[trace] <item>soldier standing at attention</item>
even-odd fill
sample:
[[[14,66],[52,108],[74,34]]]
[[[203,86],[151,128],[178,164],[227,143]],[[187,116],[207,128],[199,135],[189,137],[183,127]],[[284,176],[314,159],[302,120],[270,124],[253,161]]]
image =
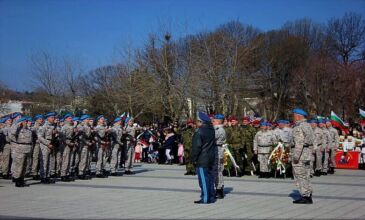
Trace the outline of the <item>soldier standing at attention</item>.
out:
[[[22,117],[16,122],[17,126],[17,128],[15,136],[17,145],[15,149],[16,154],[15,161],[15,166],[13,175],[16,188],[17,187],[24,187],[25,183],[24,179],[28,160],[28,157],[29,159],[32,148],[32,132],[28,126],[27,124],[29,119],[28,117]]]
[[[41,183],[46,184],[55,183],[55,181],[54,180],[50,178],[50,174],[51,164],[55,162],[54,147],[52,143],[54,136],[56,132],[54,124],[55,116],[57,115],[53,112],[50,112],[45,115],[46,120],[45,124],[41,127],[38,134],[38,138],[40,143],[41,153]]]
[[[115,118],[113,127],[111,129],[111,136],[112,136],[111,140],[111,144],[112,152],[110,165],[111,167],[111,175],[113,176],[117,176],[117,172],[118,166],[119,163],[118,158],[120,158],[120,154],[123,147],[122,139],[122,135],[123,131],[121,125],[121,117],[116,117],[118,118]]]
[[[269,178],[270,174],[269,157],[272,150],[273,145],[277,143],[276,138],[273,132],[269,130],[269,127],[267,122],[261,122],[260,124],[261,130],[257,132],[257,133],[254,138],[254,153],[257,154],[260,167],[260,171],[259,178]]]
[[[226,133],[224,127],[223,120],[224,122],[224,115],[218,114],[216,115],[215,115],[212,121],[215,131],[215,138],[217,149],[217,151],[215,157],[215,163],[214,167],[215,179],[216,195],[218,199],[223,199],[224,197],[224,181],[223,177],[224,163],[224,150],[223,146],[226,142]]]
[[[192,139],[195,129],[195,125],[193,120],[188,120],[187,123],[187,127],[186,129],[182,131],[181,137],[183,144],[182,142],[184,149],[184,153],[186,168],[186,173],[183,175],[196,175],[195,168],[191,160],[190,159],[191,151],[191,147]]]
[[[107,178],[107,174],[106,176],[104,172],[105,172],[106,154],[107,147],[106,136],[106,132],[107,130],[105,126],[105,119],[103,115],[99,115],[96,119],[97,123],[97,127],[96,125],[95,130],[96,135],[95,136],[98,152],[98,157],[96,167],[96,177],[101,178]]]
[[[336,155],[336,151],[339,146],[339,136],[338,132],[332,125],[331,121],[327,121],[326,124],[328,131],[329,129],[330,137],[330,149],[329,147],[330,153],[330,166],[328,172],[330,174],[334,174],[336,165],[335,157]]]
[[[191,159],[195,165],[199,180],[199,184],[201,191],[201,199],[193,202],[199,204],[205,204],[214,203],[216,199],[215,197],[214,182],[214,167],[215,157],[217,150],[215,138],[215,131],[210,121],[210,119],[205,113],[199,112],[198,117],[197,126],[198,128],[194,134],[192,142],[192,150]]]
[[[322,170],[321,175],[327,175],[328,170],[329,158],[330,146],[330,142],[331,136],[329,131],[326,126],[326,119],[320,119],[319,121],[319,125],[322,131],[323,135],[322,143],[322,147],[324,158],[322,166]]]
[[[135,139],[136,132],[136,128],[133,124],[133,118],[129,118],[129,117],[125,119],[126,126],[124,129],[124,133],[126,136],[126,157],[127,157],[125,165],[125,174],[127,175],[131,175],[135,173],[132,170],[135,157],[135,153],[136,137]]]
[[[0,162],[3,164],[1,166],[2,170],[2,174],[4,179],[10,179],[11,177],[10,173],[11,145],[11,140],[10,131],[12,124],[12,120],[10,116],[4,118],[4,122],[5,124],[3,128],[2,127],[2,131],[5,137],[5,144],[3,148],[2,157]]]
[[[40,149],[40,143],[38,139],[38,133],[42,125],[43,121],[43,116],[40,114],[39,114],[34,117],[35,122],[32,131],[33,129],[33,139],[34,137],[33,149],[32,156],[31,154],[32,160],[31,175],[35,181],[40,179],[39,173],[40,165],[41,150]]]
[[[311,155],[310,149],[313,144],[314,140],[314,135],[313,130],[310,125],[306,121],[307,113],[301,109],[293,109],[293,120],[295,123],[293,130],[293,134],[294,146],[292,156],[292,163],[294,176],[299,186],[299,190],[301,195],[300,199],[293,201],[294,204],[312,204],[312,187],[310,181],[310,159]]]
[[[13,174],[15,167],[16,148],[17,146],[15,136],[16,131],[17,127],[17,123],[16,123],[22,116],[22,114],[18,112],[16,112],[11,115],[12,120],[12,124],[9,131],[11,143],[11,160],[10,169],[10,173]]]
[[[321,174],[322,166],[322,150],[323,134],[322,130],[318,127],[318,121],[316,120],[311,120],[310,123],[311,127],[312,127],[314,134],[313,149],[311,161],[311,174],[314,167],[314,176],[318,176],[318,178]],[[315,165],[314,163],[315,161]]]
[[[66,182],[72,181],[74,180],[70,175],[69,171],[70,171],[71,158],[71,154],[72,150],[75,145],[73,138],[74,138],[74,129],[72,121],[72,115],[67,113],[64,117],[64,124],[61,129],[62,137],[63,135],[64,141],[61,143],[64,145],[63,148],[64,149],[63,154],[61,172],[61,181]]]
[[[242,156],[244,156],[239,153],[243,152],[241,134],[240,126],[239,128],[237,117],[233,116],[230,119],[231,122],[231,126],[226,129],[227,139],[227,143],[228,143],[230,147],[231,153],[238,166],[242,169],[243,165],[243,160]],[[242,176],[243,170],[240,170],[241,171],[237,173],[237,177],[238,177]],[[234,167],[232,167],[232,169],[230,173],[234,174],[235,172]]]
[[[244,166],[241,168],[243,173],[244,172],[253,176],[255,168],[254,169],[253,158],[254,153],[253,148],[253,141],[257,130],[250,125],[250,120],[248,117],[244,117],[242,121],[241,132],[241,136],[242,142],[243,152],[241,152],[244,157]]]
[[[91,145],[90,137],[91,135],[91,129],[89,125],[89,120],[90,116],[88,115],[82,115],[80,119],[81,123],[77,126],[77,131],[81,132],[79,136],[79,144],[80,158],[78,172],[78,178],[84,180],[91,179],[91,176],[87,175],[86,171],[90,168],[88,167],[89,163],[88,161],[89,159],[89,148]]]

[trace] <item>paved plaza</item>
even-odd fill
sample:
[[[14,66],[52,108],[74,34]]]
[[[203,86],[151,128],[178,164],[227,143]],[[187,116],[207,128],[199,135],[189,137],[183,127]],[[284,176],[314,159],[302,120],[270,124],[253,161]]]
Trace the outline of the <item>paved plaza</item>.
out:
[[[227,197],[223,200],[219,200],[214,204],[204,205],[194,204],[193,201],[199,199],[199,188],[196,176],[184,176],[184,166],[174,165],[142,164],[135,167],[136,175],[131,176],[111,177],[105,179],[79,180],[68,183],[59,182],[51,185],[42,185],[35,181],[28,181],[31,187],[17,188],[8,180],[0,179],[0,219],[14,218],[75,219],[189,219],[193,218],[202,219],[268,219],[365,219],[365,171],[359,170],[337,170],[336,174],[312,179],[314,191],[313,199],[314,205],[292,205],[293,198],[298,198],[298,193],[292,179],[259,179],[255,177],[247,176],[239,178],[235,177],[226,178],[225,184]]]

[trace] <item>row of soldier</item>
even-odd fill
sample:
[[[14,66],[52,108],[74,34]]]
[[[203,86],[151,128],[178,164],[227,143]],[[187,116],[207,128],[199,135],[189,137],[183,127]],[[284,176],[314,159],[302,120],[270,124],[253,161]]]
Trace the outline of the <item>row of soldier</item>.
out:
[[[293,139],[293,125],[287,120],[279,120],[275,123],[271,123],[264,121],[253,121],[246,117],[242,117],[242,123],[240,124],[236,116],[224,120],[224,127],[227,134],[226,140],[233,157],[239,168],[237,173],[232,165],[228,165],[227,172],[231,176],[238,176],[258,174],[259,178],[268,178],[274,175],[275,170],[270,167],[269,157],[272,152],[274,147],[280,142],[284,145],[285,151],[289,154],[294,146]],[[334,173],[335,163],[335,156],[339,143],[339,135],[337,130],[332,125],[331,121],[324,119],[313,119],[308,120],[315,134],[313,145],[311,147],[311,176],[320,176]],[[192,129],[188,129],[182,133],[183,141],[185,146],[190,146],[191,137],[194,131],[194,125],[193,121],[189,121],[187,126]],[[186,175],[195,174],[194,166],[187,159],[186,168]],[[290,175],[290,162],[288,164],[287,175]],[[189,155],[189,148],[185,148],[185,155]]]
[[[269,122],[263,121],[260,122],[260,129],[256,132],[251,126],[248,118],[243,118],[243,122],[242,126],[238,126],[238,121],[235,117],[223,124],[224,116],[220,114],[215,115],[211,118],[203,112],[198,113],[197,128],[192,137],[191,162],[196,168],[195,168],[199,181],[199,185],[201,189],[201,199],[193,202],[200,204],[214,203],[218,197],[218,200],[224,198],[224,183],[222,174],[224,161],[224,152],[228,150],[234,168],[238,168],[242,171],[238,176],[244,174],[245,168],[250,166],[252,161],[253,155],[257,155],[259,164],[260,177],[270,177],[270,165],[269,160],[272,155],[273,146],[278,145],[275,149],[279,149],[280,146],[288,152],[293,171],[293,177],[302,197],[292,202],[298,204],[312,204],[312,194],[313,190],[311,186],[310,179],[310,174],[318,176],[322,174],[333,173],[335,165],[334,156],[339,143],[339,138],[338,131],[332,127],[332,123],[326,119],[314,120],[307,120],[308,114],[302,109],[296,109],[292,110],[293,116],[293,122],[292,126],[287,120],[278,120],[276,129]],[[328,164],[330,160],[330,169],[328,169]],[[252,163],[252,170],[256,166]],[[229,144],[231,149],[226,149]]]
[[[85,114],[79,118],[74,117],[70,114],[67,114],[60,119],[52,111],[44,116],[38,115],[33,119],[17,113],[2,118],[0,122],[1,145],[0,158],[1,172],[4,179],[13,179],[17,187],[24,187],[25,183],[24,176],[29,175],[36,180],[41,180],[41,183],[48,184],[55,183],[54,178],[59,177],[65,182],[74,181],[76,176],[79,179],[90,179],[91,175],[90,166],[93,156],[96,157],[96,177],[103,178],[107,177],[105,167],[107,160],[110,160],[111,175],[118,175],[117,170],[122,159],[123,160],[125,169],[125,174],[133,174],[134,149],[136,141],[136,132],[138,129],[133,122],[133,118],[128,117],[124,118],[118,117],[112,122],[113,126],[108,127],[103,115],[98,116],[94,127],[94,119]]]

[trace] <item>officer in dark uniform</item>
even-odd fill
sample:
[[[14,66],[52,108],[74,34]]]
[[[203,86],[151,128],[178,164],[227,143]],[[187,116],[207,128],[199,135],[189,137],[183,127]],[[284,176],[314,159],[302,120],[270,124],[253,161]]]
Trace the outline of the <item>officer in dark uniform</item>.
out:
[[[201,199],[193,203],[202,204],[214,203],[216,199],[214,184],[214,165],[217,148],[215,141],[215,132],[209,117],[205,113],[199,112],[198,117],[197,125],[198,129],[194,134],[192,142],[192,150],[191,159],[196,167],[196,171],[198,175],[199,181],[199,185],[201,189]]]

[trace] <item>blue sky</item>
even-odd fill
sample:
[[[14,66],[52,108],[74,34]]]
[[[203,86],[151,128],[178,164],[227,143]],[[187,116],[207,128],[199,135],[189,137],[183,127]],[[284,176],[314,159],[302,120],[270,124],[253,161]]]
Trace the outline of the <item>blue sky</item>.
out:
[[[130,44],[134,47],[139,47],[143,45],[151,32],[157,32],[162,25],[171,28],[174,39],[186,34],[207,30],[212,30],[223,23],[233,20],[238,20],[244,23],[253,25],[264,31],[279,28],[287,21],[292,21],[299,18],[307,17],[317,22],[324,22],[333,17],[340,17],[346,12],[352,11],[365,15],[365,0],[255,0],[250,1],[226,0],[215,1],[192,0],[170,1],[164,0],[72,0],[0,0],[0,80],[10,88],[22,91],[29,90],[33,87],[28,83],[31,79],[29,59],[31,55],[40,51],[46,51],[57,57],[66,56],[76,58],[80,61],[85,70],[89,70],[99,66],[114,63],[118,57],[116,51]]]

